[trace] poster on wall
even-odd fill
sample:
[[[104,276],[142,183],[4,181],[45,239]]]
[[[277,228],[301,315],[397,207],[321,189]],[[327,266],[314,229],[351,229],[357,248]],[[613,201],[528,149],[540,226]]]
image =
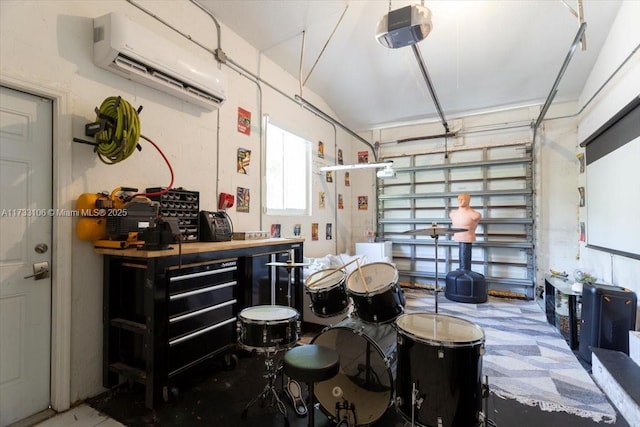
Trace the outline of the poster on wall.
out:
[[[317,223],[312,223],[311,226],[312,240],[316,241],[317,239],[318,241],[318,230],[319,224]]]
[[[357,152],[358,162],[360,164],[364,164],[368,163],[368,155],[369,155],[368,151],[359,151]]]
[[[332,223],[327,223],[326,226],[326,240],[332,240]]]
[[[338,149],[337,154],[337,161],[339,165],[343,165],[344,163],[343,158],[343,154],[342,149]]]
[[[338,194],[338,209],[344,209],[343,196],[342,194]]]
[[[358,209],[361,210],[367,210],[368,208],[368,196],[358,196]]]
[[[345,186],[349,187],[350,185],[350,174],[349,172],[345,172]]]
[[[237,212],[241,212],[248,213],[250,209],[250,192],[249,188],[237,187],[237,193],[236,202],[237,200],[236,209]]]
[[[293,235],[296,236],[301,236],[301,224],[295,224],[293,228]]]
[[[327,171],[326,174],[326,182],[331,183],[333,182],[332,173],[332,171]]]
[[[319,208],[325,208],[326,203],[326,199],[325,192],[319,192]]]
[[[271,224],[271,233],[270,233],[272,238],[280,238],[281,236],[281,224]]]
[[[251,150],[243,148],[238,148],[237,153],[237,173],[248,175],[249,168],[250,164]]]
[[[318,157],[320,158],[324,158],[324,143],[321,141],[319,141],[318,144]]]
[[[250,135],[251,131],[251,112],[243,109],[243,108],[238,107],[238,113],[237,126],[238,132],[246,135]]]

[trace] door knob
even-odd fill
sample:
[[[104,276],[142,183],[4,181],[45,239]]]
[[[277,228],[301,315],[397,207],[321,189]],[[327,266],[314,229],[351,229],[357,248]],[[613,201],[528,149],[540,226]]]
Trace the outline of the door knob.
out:
[[[48,246],[44,243],[38,243],[34,248],[35,252],[39,254],[42,254],[47,252],[48,248]]]
[[[33,266],[33,274],[31,275],[25,276],[24,279],[31,278],[33,277],[36,280],[44,279],[49,277],[49,267],[48,262],[44,262],[34,263]]]

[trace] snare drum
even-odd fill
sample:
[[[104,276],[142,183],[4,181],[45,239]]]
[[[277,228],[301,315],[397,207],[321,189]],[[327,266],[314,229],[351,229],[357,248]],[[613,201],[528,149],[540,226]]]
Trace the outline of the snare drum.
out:
[[[393,264],[381,262],[366,264],[350,273],[347,280],[347,290],[353,301],[357,316],[367,323],[383,323],[395,320],[404,310],[405,300],[403,292],[398,283],[399,273]]]
[[[237,323],[238,336],[238,340],[242,348],[249,351],[254,350],[261,353],[274,352],[292,347],[298,339],[300,330],[299,313],[294,309],[289,307],[276,305],[262,305],[245,308],[239,314],[239,319]]]
[[[345,284],[346,274],[345,270],[331,269],[316,271],[308,277],[305,282],[305,288],[311,299],[311,309],[314,314],[320,317],[331,317],[346,312],[349,307],[349,299],[347,294]]]
[[[407,420],[414,420],[418,426],[467,427],[479,425],[482,406],[482,356],[484,352],[484,333],[481,327],[469,321],[448,315],[427,313],[411,313],[400,316],[396,321],[398,334],[397,359],[396,404],[403,417]]]
[[[394,385],[396,346],[396,333],[393,324],[368,324],[357,318],[348,318],[326,329],[313,339],[311,343],[334,349],[340,354],[340,371],[334,378],[314,384],[314,394],[321,408],[328,418],[336,423],[346,418],[350,426],[368,425],[378,420],[394,402]]]

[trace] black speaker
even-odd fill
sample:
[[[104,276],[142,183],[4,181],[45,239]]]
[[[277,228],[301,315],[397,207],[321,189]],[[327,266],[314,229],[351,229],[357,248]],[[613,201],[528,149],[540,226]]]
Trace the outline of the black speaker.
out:
[[[582,309],[579,342],[579,357],[590,364],[592,360],[592,354],[590,347],[602,348],[620,351],[629,354],[629,330],[635,330],[637,297],[635,293],[627,289],[617,286],[584,283],[582,297]]]

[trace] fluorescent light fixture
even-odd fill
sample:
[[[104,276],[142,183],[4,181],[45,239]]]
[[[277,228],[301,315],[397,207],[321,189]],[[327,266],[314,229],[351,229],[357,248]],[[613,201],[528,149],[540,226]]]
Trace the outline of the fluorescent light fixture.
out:
[[[343,170],[364,169],[379,168],[392,167],[393,162],[384,162],[382,163],[363,163],[348,165],[342,165],[324,166],[319,168],[320,172],[335,171]]]
[[[388,166],[376,172],[376,174],[377,178],[381,179],[394,178],[396,177],[396,173],[394,169],[390,166]]]
[[[382,179],[387,178],[391,178],[397,176],[393,168],[393,164],[392,160],[387,162],[377,163],[366,163],[347,165],[343,165],[325,166],[318,168],[322,172],[363,169],[383,169],[377,172],[377,177]]]

